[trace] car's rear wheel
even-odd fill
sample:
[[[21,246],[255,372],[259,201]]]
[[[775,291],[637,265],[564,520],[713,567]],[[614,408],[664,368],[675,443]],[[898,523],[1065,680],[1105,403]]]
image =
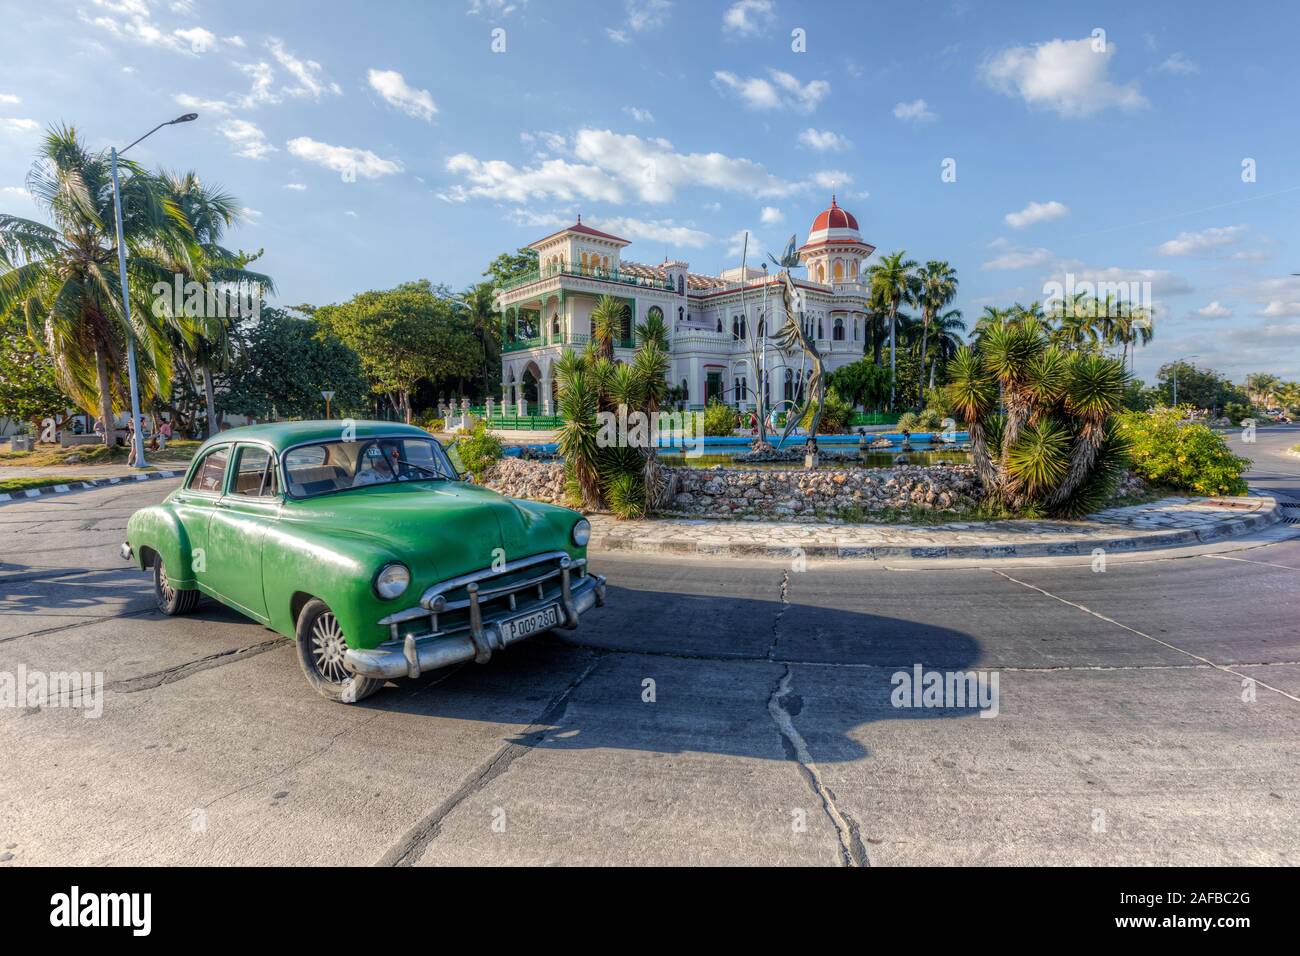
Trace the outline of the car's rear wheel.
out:
[[[325,602],[313,598],[302,609],[297,622],[297,644],[300,665],[308,681],[321,695],[337,702],[354,703],[364,699],[381,688],[384,681],[354,674],[347,669],[344,658],[347,648],[342,629],[336,617]]]
[[[161,555],[155,553],[153,557],[154,588],[157,607],[163,615],[173,616],[189,613],[197,606],[200,595],[199,590],[175,588],[169,581]]]

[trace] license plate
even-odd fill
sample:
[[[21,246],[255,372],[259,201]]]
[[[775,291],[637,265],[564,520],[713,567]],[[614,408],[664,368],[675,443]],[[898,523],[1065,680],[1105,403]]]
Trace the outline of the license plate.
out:
[[[516,641],[556,626],[560,624],[560,610],[558,605],[553,604],[544,608],[501,622],[503,636],[506,642]]]

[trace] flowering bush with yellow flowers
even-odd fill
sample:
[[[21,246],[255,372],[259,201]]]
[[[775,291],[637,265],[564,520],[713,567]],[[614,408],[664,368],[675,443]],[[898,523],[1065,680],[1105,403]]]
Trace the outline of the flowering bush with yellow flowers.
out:
[[[1245,495],[1248,487],[1240,475],[1251,465],[1250,460],[1233,454],[1222,435],[1203,424],[1184,420],[1184,411],[1176,408],[1159,407],[1145,412],[1127,412],[1120,416],[1119,429],[1130,442],[1131,470],[1150,482],[1203,495]]]

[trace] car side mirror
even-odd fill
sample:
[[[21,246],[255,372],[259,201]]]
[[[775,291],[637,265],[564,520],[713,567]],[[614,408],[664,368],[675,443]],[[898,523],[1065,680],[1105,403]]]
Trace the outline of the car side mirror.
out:
[[[448,444],[444,449],[459,479],[463,480],[467,474],[469,470],[466,466],[459,452],[459,439]]]

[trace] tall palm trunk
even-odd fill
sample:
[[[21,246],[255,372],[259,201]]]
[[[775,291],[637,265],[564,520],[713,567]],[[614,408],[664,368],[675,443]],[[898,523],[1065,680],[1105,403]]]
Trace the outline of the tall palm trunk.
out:
[[[209,437],[218,433],[218,426],[215,407],[215,393],[211,368],[205,364],[202,369],[208,428]]]
[[[114,418],[112,408],[112,398],[107,364],[104,357],[104,353],[102,349],[96,351],[95,358],[100,407],[100,412],[104,425],[104,440],[106,447],[110,448],[114,447],[115,439]]]
[[[890,310],[890,331],[889,338],[891,382],[890,411],[894,411],[896,396],[896,316],[897,303],[893,303]]]
[[[923,382],[925,377],[928,339],[928,327],[930,323],[930,315],[928,310],[923,312],[923,326],[921,347],[920,366],[918,377],[918,383]],[[918,396],[919,403],[923,396]]]

